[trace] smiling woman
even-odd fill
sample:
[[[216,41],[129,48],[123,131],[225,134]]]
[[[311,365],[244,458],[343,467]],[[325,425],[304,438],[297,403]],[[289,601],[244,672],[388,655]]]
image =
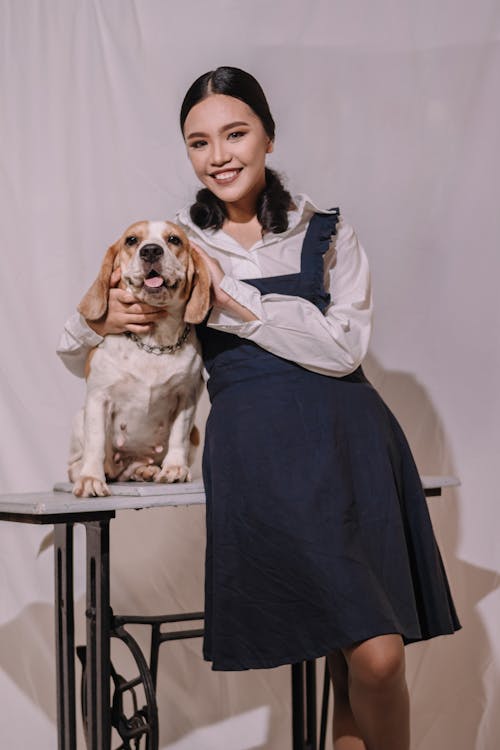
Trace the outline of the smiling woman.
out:
[[[254,210],[257,199],[265,187],[265,156],[273,150],[273,141],[266,133],[260,120],[245,103],[232,97],[218,94],[207,98],[199,103],[190,110],[185,123],[186,139],[188,154],[197,177],[227,207],[227,217],[230,221],[245,220],[254,215]],[[207,123],[211,126],[204,132],[199,130],[200,125],[207,127]]]
[[[334,741],[343,750],[361,750],[366,747],[402,750],[409,748],[409,702],[404,670],[404,645],[460,628],[431,525],[418,473],[401,428],[366,378],[360,366],[368,341],[371,307],[370,285],[366,258],[353,230],[344,223],[337,210],[320,211],[300,196],[292,200],[277,175],[266,168],[266,158],[273,148],[276,128],[263,91],[252,76],[236,68],[219,68],[200,77],[190,87],[182,105],[180,122],[192,167],[203,186],[193,205],[178,218],[204,248],[206,260],[212,264],[213,312],[197,329],[206,368],[212,408],[206,428],[203,467],[207,512],[205,658],[222,670],[271,667],[327,654],[335,691]],[[235,312],[235,302],[256,315],[255,321]]]
[[[198,192],[196,202],[191,208],[191,218],[201,228],[224,228],[228,234],[237,235],[238,241],[249,247],[266,231],[281,232],[287,228],[287,213],[293,203],[290,195],[283,186],[277,174],[266,166],[266,156],[274,150],[275,124],[262,88],[254,78],[236,68],[220,68],[213,73],[202,75],[191,86],[184,99],[180,114],[180,123],[184,136],[189,157],[196,175],[206,187]],[[240,226],[249,223],[244,230]]]

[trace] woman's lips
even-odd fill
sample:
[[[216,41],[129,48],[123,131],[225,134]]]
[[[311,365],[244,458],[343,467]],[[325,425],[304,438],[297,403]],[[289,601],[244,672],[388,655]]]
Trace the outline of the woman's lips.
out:
[[[214,173],[210,176],[219,184],[229,184],[235,181],[238,177],[240,173],[242,168],[236,169],[226,170],[216,173]]]

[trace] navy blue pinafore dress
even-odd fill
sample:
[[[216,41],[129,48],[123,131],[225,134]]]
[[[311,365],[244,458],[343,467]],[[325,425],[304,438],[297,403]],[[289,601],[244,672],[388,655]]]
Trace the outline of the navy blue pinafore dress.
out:
[[[202,654],[215,671],[273,667],[319,657],[335,649],[382,634],[401,633],[405,644],[453,632],[460,627],[417,470],[401,426],[359,368],[349,376],[336,378],[312,372],[235,335],[209,328],[205,321],[197,327],[209,379],[207,383],[211,405],[206,429],[202,468],[206,497],[205,635]],[[302,247],[300,273],[245,280],[264,293],[279,293],[303,297],[324,311],[330,299],[323,286],[323,257],[336,230],[338,213],[312,216]]]

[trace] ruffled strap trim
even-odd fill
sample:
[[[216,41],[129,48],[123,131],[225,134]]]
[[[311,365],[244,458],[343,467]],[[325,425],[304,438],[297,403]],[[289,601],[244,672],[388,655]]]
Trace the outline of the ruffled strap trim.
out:
[[[330,245],[332,237],[336,235],[340,212],[340,208],[333,208],[329,214],[315,213],[311,219],[303,243],[301,257],[301,273],[311,274],[314,280],[315,294],[314,302],[323,312],[331,301],[331,296],[324,288],[324,270],[323,257]]]

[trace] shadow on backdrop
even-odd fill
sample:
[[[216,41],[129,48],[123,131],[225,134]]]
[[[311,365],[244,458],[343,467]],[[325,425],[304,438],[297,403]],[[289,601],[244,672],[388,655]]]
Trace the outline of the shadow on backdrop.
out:
[[[457,750],[491,750],[494,737],[500,736],[500,718],[497,712],[487,715],[486,708],[495,706],[500,695],[500,675],[495,667],[491,641],[478,606],[481,601],[499,587],[499,575],[496,571],[476,566],[457,557],[461,531],[460,518],[460,503],[474,501],[465,487],[444,489],[441,497],[427,498],[436,538],[442,555],[462,629],[453,635],[437,637],[426,642],[413,644],[406,648],[408,680],[412,705],[412,747],[416,750],[433,750],[439,736]],[[455,465],[450,441],[438,411],[425,387],[411,373],[385,370],[371,352],[365,360],[364,367],[367,376],[399,420],[410,443],[419,472],[423,475],[451,475],[460,478],[460,467]],[[467,711],[460,711],[464,700],[467,704]],[[427,737],[431,726],[433,734],[434,739]]]

